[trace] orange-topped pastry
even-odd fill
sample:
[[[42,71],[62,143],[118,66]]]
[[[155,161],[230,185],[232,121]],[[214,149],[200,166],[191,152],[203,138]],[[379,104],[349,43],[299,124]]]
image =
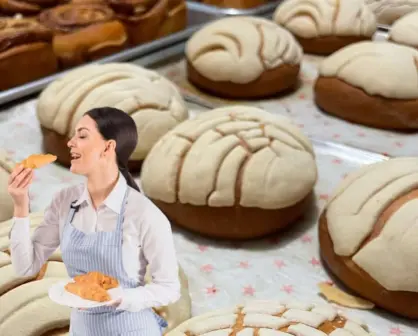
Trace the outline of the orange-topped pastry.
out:
[[[67,291],[80,297],[84,299],[93,301],[102,302],[110,301],[111,297],[110,296],[105,289],[96,283],[86,282],[76,282],[72,283],[68,283],[65,287]]]
[[[31,155],[21,162],[25,168],[29,168],[36,169],[51,163],[55,161],[58,158],[54,155],[50,154],[34,154],[32,155]]]
[[[96,271],[92,272],[89,272],[89,273],[77,276],[74,277],[74,281],[77,283],[92,283],[96,284],[100,286],[104,289],[107,290],[118,287],[119,285],[118,280],[112,277],[108,276]]]

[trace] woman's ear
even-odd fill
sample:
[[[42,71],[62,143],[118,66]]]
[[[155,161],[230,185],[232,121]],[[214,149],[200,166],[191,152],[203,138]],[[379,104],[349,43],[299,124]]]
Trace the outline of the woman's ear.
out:
[[[115,153],[116,149],[116,144],[115,140],[108,140],[106,144],[105,151],[105,152],[109,152],[107,153],[114,151]]]

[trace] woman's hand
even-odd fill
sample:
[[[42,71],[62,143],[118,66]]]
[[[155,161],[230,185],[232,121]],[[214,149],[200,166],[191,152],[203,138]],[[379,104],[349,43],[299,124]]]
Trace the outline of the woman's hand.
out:
[[[33,179],[34,174],[33,169],[26,168],[22,165],[17,165],[14,169],[9,177],[8,184],[8,192],[12,199],[16,208],[27,208],[29,205],[29,187]]]

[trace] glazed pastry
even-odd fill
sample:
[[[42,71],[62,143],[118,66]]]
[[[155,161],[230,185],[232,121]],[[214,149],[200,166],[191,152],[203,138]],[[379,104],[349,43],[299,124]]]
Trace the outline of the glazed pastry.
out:
[[[269,96],[294,88],[297,83],[302,57],[302,49],[291,34],[274,23],[266,19],[253,17],[231,17],[218,20],[208,24],[194,34],[186,44],[187,75],[190,82],[199,88],[214,95],[229,98],[253,98]]]
[[[418,129],[418,88],[416,84],[418,80],[417,64],[418,60],[418,51],[412,48],[387,42],[361,42],[349,46],[333,54],[323,61],[319,67],[319,75],[314,87],[316,104],[323,110],[328,113],[352,122],[378,128],[391,129]],[[379,77],[383,80],[375,80]]]
[[[128,42],[128,37],[122,24],[116,18],[114,13],[109,7],[99,4],[90,3],[84,4],[75,4],[73,3],[60,6],[43,11],[39,17],[40,22],[51,29],[55,33],[53,43],[54,51],[63,67],[70,67],[101,58],[120,51],[126,47]]]
[[[310,196],[317,179],[317,171],[314,154],[310,140],[286,117],[273,115],[258,108],[245,106],[230,106],[206,112],[177,126],[161,138],[151,150],[144,162],[141,174],[141,184],[143,192],[175,223],[190,230],[216,238],[239,239],[257,238],[274,232],[294,222],[304,214],[311,202]]]
[[[334,307],[328,304],[315,305],[296,302],[283,303],[272,301],[254,301],[248,303],[210,312],[190,319],[167,334],[167,336],[181,336],[192,335],[196,336],[209,335],[226,336],[230,335],[267,336],[290,336],[294,335],[301,336],[372,336],[366,325],[352,320],[338,313]]]
[[[184,0],[135,0],[108,0],[110,6],[116,13],[118,18],[124,23],[130,39],[131,44],[136,45],[151,41],[162,35],[161,30],[168,34],[168,28],[171,28],[180,30],[186,27],[187,22],[186,17],[185,4]],[[171,5],[177,3],[185,8]],[[173,11],[174,7],[178,9]],[[169,17],[170,21],[166,22]]]
[[[26,16],[34,16],[40,13],[44,9],[56,6],[66,2],[66,0],[0,0],[0,14],[11,15],[20,14]]]
[[[29,336],[38,335],[42,336],[51,335],[49,332],[60,330],[64,333],[68,328],[70,320],[71,308],[54,303],[48,296],[48,291],[50,287],[58,282],[67,280],[68,277],[64,263],[48,262],[43,269],[43,274],[39,276],[39,280],[34,279],[34,277],[21,278],[17,277],[11,264],[1,267],[0,268],[0,335],[5,336]]]
[[[92,283],[90,284],[96,284],[100,286],[104,289],[107,290],[118,287],[119,285],[118,280],[109,276],[103,274],[99,272],[89,272],[89,273],[81,275],[75,276],[73,280],[77,283],[84,284]]]
[[[161,38],[168,35],[178,32],[186,28],[188,19],[187,14],[186,0],[168,0],[168,5],[166,13],[163,22],[159,28],[157,34],[156,38]]]
[[[264,5],[268,3],[268,0],[200,0],[199,2],[210,5],[220,7],[227,8],[248,9]]]
[[[41,94],[38,101],[37,112],[43,134],[45,151],[58,156],[57,161],[68,167],[71,160],[67,143],[79,119],[83,116],[85,112],[95,107],[108,106],[119,108],[132,116],[136,123],[138,130],[138,142],[129,164],[130,171],[139,171],[143,160],[156,141],[169,130],[188,117],[187,107],[177,87],[171,82],[156,72],[128,63],[110,63],[108,64],[94,64],[82,67],[69,72],[49,85]]]
[[[0,221],[8,220],[13,217],[13,211],[14,207],[12,199],[8,193],[7,188],[8,190],[8,183],[9,177],[14,168],[15,164],[13,161],[4,150],[0,150]],[[2,229],[0,225],[0,233]]]
[[[343,47],[353,43],[365,40],[371,40],[377,29],[376,18],[370,8],[365,5],[364,0],[287,0],[278,6],[273,16],[274,21],[287,29],[294,35],[303,47],[304,52],[313,54],[328,55]]]
[[[102,302],[106,302],[111,300],[110,296],[104,288],[99,285],[95,283],[85,282],[83,283],[77,282],[73,283],[69,283],[64,287],[67,291],[80,297],[84,299],[93,301]]]
[[[52,74],[56,72],[58,68],[58,63],[52,47],[52,32],[47,28],[43,26],[33,19],[0,18],[0,71],[1,75],[0,82],[0,91],[9,89],[41,78]]]
[[[379,23],[389,25],[398,19],[407,14],[414,11],[418,10],[418,0],[401,0],[403,1],[395,0],[365,0],[366,3],[371,9],[375,14]]]
[[[394,313],[414,319],[418,319],[418,271],[417,246],[418,228],[415,221],[418,216],[418,183],[418,158],[397,158],[363,167],[347,176],[337,187],[325,208],[320,219],[319,234],[322,256],[332,272],[349,288],[377,305]]]
[[[35,154],[31,155],[21,162],[22,165],[23,163],[24,168],[28,168],[37,169],[56,161],[57,157],[55,155],[47,154]]]
[[[394,22],[390,30],[388,39],[393,42],[404,45],[410,46],[418,49],[418,37],[416,33],[418,30],[418,10],[406,15]]]

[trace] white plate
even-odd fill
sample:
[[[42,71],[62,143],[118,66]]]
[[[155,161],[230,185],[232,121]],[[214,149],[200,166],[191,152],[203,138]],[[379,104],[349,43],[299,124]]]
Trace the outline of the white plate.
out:
[[[91,308],[104,306],[107,304],[122,297],[122,288],[120,287],[114,288],[107,291],[112,299],[111,301],[103,302],[98,302],[84,299],[76,295],[69,292],[64,288],[69,282],[75,282],[71,279],[67,281],[62,281],[55,284],[50,288],[48,293],[51,300],[61,305],[68,306],[74,308]]]

